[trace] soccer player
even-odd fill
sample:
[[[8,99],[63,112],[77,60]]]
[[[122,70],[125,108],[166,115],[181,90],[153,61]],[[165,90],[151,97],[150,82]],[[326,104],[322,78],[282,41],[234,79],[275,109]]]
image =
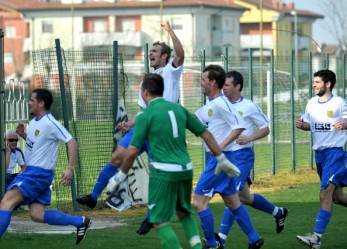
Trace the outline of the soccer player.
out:
[[[176,54],[175,59],[170,60],[172,49],[163,42],[154,42],[149,52],[150,66],[154,68],[153,73],[161,75],[164,79],[164,84],[165,86],[163,96],[166,100],[177,103],[179,98],[179,81],[183,70],[184,56],[184,51],[181,43],[172,29],[168,21],[164,21],[161,25],[163,29],[167,31],[171,38]],[[111,159],[104,167],[99,174],[98,178],[91,193],[87,195],[79,197],[75,200],[82,205],[86,205],[91,208],[95,208],[97,201],[103,190],[107,185],[109,180],[117,171],[123,159],[125,152],[128,147],[134,131],[134,122],[121,123],[118,128],[123,132],[127,132],[126,134],[117,146],[117,148],[112,155]],[[137,231],[140,234],[146,234],[151,229],[152,225],[148,223],[148,214]],[[146,104],[143,100],[140,91],[138,103],[141,108],[146,108]],[[148,145],[145,142],[139,151],[139,155],[145,151],[149,151]],[[112,205],[110,202],[108,205]]]
[[[130,144],[126,152],[121,169],[115,176],[111,178],[107,186],[107,192],[113,192],[119,184],[125,180],[128,172],[132,165],[144,141],[147,139],[151,147],[151,170],[149,183],[148,204],[150,221],[153,225],[159,237],[162,247],[166,249],[180,249],[182,248],[176,235],[170,224],[174,219],[175,211],[180,221],[187,239],[191,248],[198,249],[202,247],[197,224],[192,215],[191,200],[191,196],[193,172],[193,166],[188,153],[186,145],[186,129],[188,129],[196,135],[202,137],[215,155],[218,160],[218,164],[215,173],[219,175],[221,171],[226,171],[222,175],[236,176],[240,171],[227,160],[211,134],[190,112],[179,105],[163,99],[164,84],[163,79],[159,74],[147,74],[143,80],[141,91],[142,96],[145,102],[148,107],[137,114],[136,119],[136,124],[142,125],[135,125],[135,131]]]
[[[250,173],[254,165],[255,158],[253,148],[252,150],[253,141],[260,139],[268,135],[270,132],[269,126],[270,124],[268,119],[257,104],[241,95],[243,87],[243,75],[237,71],[231,71],[226,74],[226,80],[223,89],[223,93],[232,104],[232,105],[244,120],[246,128],[231,146],[231,155],[236,161],[235,165],[239,168],[241,172],[239,176],[235,178],[236,186],[237,186],[240,200],[243,204],[249,205],[254,208],[273,215],[276,223],[276,232],[279,233],[283,231],[288,210],[285,208],[280,208],[271,203],[259,194],[251,194],[250,191],[249,186],[252,182],[250,178]],[[223,244],[224,244],[228,234],[234,222],[235,218],[229,208],[225,208],[219,232],[219,236]],[[255,132],[254,128],[257,128]]]
[[[263,239],[259,237],[254,228],[248,212],[244,205],[240,201],[236,185],[235,178],[229,178],[223,173],[216,177],[213,173],[217,164],[217,160],[213,153],[206,147],[206,167],[199,179],[194,192],[193,203],[198,212],[202,228],[206,241],[205,248],[224,248],[219,238],[215,238],[214,229],[214,219],[213,214],[208,205],[215,193],[219,193],[232,214],[243,231],[248,237],[249,249],[255,249],[260,248],[264,243]],[[233,157],[234,155],[232,150],[236,142],[237,137],[245,130],[246,126],[239,114],[227,98],[223,95],[221,91],[225,82],[226,73],[220,65],[209,65],[203,71],[200,85],[208,98],[208,102],[195,113],[199,120],[205,125],[215,138],[226,157],[235,165],[239,162]]]
[[[314,249],[319,249],[321,245],[322,237],[328,224],[332,214],[332,207],[333,203],[338,204],[343,206],[347,206],[347,195],[343,193],[343,189],[347,184],[347,171],[346,167],[347,159],[347,154],[343,148],[347,139],[346,133],[347,125],[347,101],[331,93],[336,81],[336,74],[327,68],[314,73],[313,87],[316,96],[309,100],[302,118],[296,121],[296,128],[307,131],[311,131],[313,139],[313,146],[312,148],[315,152],[315,156],[317,171],[321,181],[320,194],[320,208],[316,219],[316,223],[313,234],[298,235],[297,238],[300,242]]]
[[[76,244],[81,243],[85,237],[91,222],[89,218],[85,217],[69,215],[57,210],[45,210],[45,206],[50,205],[51,197],[51,191],[50,186],[54,177],[54,169],[56,165],[58,154],[58,146],[60,141],[67,143],[68,149],[68,167],[62,174],[60,183],[64,185],[70,185],[77,156],[77,144],[70,134],[52,115],[49,110],[53,102],[52,94],[47,89],[35,89],[32,93],[29,102],[30,113],[34,116],[29,125],[27,133],[25,132],[23,123],[18,124],[16,132],[25,140],[25,156],[27,165],[26,170],[17,176],[10,184],[5,195],[2,200],[0,206],[0,238],[4,234],[10,222],[12,211],[17,205],[25,200],[29,205],[29,211],[31,219],[36,222],[46,223],[50,225],[62,225],[60,226],[72,225],[77,228],[77,237]]]

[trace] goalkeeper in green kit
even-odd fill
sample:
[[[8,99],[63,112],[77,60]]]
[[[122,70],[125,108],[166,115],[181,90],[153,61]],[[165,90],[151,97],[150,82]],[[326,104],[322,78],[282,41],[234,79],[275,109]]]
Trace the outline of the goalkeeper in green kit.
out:
[[[127,174],[133,163],[141,146],[146,139],[149,142],[151,158],[152,158],[149,184],[148,203],[150,221],[156,230],[163,248],[178,249],[182,248],[178,239],[170,224],[174,219],[175,212],[181,223],[187,239],[192,249],[201,249],[202,245],[197,224],[195,220],[192,216],[193,212],[191,206],[191,197],[193,173],[193,166],[187,151],[186,140],[186,129],[190,130],[194,134],[202,137],[218,160],[218,164],[216,168],[215,174],[219,174],[224,170],[229,177],[238,176],[240,172],[238,168],[231,163],[224,155],[210,132],[203,126],[199,120],[183,107],[177,104],[167,101],[162,98],[164,87],[163,78],[157,74],[146,74],[143,80],[141,91],[142,96],[148,107],[137,114],[134,135],[128,148],[120,171],[111,178],[107,186],[107,192],[110,193],[114,191],[118,185],[126,179]]]

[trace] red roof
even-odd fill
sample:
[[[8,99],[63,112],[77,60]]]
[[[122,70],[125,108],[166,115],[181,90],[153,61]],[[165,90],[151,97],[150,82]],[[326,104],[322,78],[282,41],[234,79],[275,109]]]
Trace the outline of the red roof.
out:
[[[56,10],[71,9],[71,4],[51,3],[43,2],[43,0],[0,0],[0,7],[2,6],[19,11],[40,10]],[[160,1],[117,1],[115,2],[96,2],[74,3],[73,5],[75,9],[88,9],[92,8],[96,9],[115,8],[124,7],[122,8],[132,7],[132,8],[136,7],[140,8],[141,7],[156,7],[160,5]],[[172,7],[180,7],[199,6],[222,7],[237,10],[244,11],[248,9],[236,4],[231,0],[190,0],[189,2],[186,0],[163,0],[163,6]]]
[[[282,12],[284,14],[291,14],[291,11],[295,10],[297,14],[297,15],[306,16],[310,16],[318,18],[324,18],[324,15],[306,10],[295,9],[295,6],[293,2],[289,2],[288,4],[282,3],[282,1],[274,0],[262,0],[263,9],[264,8]],[[257,0],[243,0],[243,2],[244,2],[259,6],[261,1]]]

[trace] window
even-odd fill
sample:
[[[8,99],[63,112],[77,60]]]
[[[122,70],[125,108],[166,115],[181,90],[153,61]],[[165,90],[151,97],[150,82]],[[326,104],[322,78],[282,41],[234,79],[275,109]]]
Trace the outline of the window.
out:
[[[126,18],[128,19],[123,19],[122,22],[122,31],[135,31],[135,21],[134,19],[130,19]]]
[[[14,26],[7,26],[9,27],[5,27],[5,37],[8,38],[12,38],[16,37],[16,27]]]
[[[94,26],[93,29],[94,32],[107,32],[107,20],[105,19],[95,19],[93,25]]]
[[[13,64],[13,54],[11,53],[4,53],[4,64]]]
[[[172,29],[177,30],[183,30],[183,22],[181,18],[173,18],[172,17],[171,22]]]
[[[52,21],[43,21],[42,24],[42,33],[53,33],[53,25]]]

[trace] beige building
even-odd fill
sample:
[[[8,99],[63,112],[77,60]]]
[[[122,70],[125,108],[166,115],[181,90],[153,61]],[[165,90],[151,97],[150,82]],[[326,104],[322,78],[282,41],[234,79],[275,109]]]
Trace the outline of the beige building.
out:
[[[170,39],[160,26],[160,21],[169,19],[177,35],[183,44],[187,57],[198,56],[204,48],[207,55],[218,56],[222,55],[223,47],[228,46],[231,55],[238,55],[240,48],[240,27],[239,22],[241,15],[248,9],[231,2],[220,0],[194,0],[189,2],[181,0],[151,1],[77,0],[0,0],[0,6],[4,5],[22,14],[23,19],[30,26],[30,50],[55,47],[55,39],[59,38],[63,48],[109,48],[113,41],[118,41],[121,51],[126,50],[126,54],[141,55],[144,44],[160,40],[170,43]]]
[[[257,55],[269,56],[272,49],[274,50],[274,55],[279,56],[290,57],[292,51],[295,51],[295,54],[299,56],[308,52],[312,51],[312,24],[319,18],[323,18],[324,16],[310,11],[295,9],[294,3],[285,4],[280,0],[235,0],[234,3],[250,9],[244,12],[240,20],[241,26],[241,50],[246,51],[250,48],[254,48],[254,54]]]

